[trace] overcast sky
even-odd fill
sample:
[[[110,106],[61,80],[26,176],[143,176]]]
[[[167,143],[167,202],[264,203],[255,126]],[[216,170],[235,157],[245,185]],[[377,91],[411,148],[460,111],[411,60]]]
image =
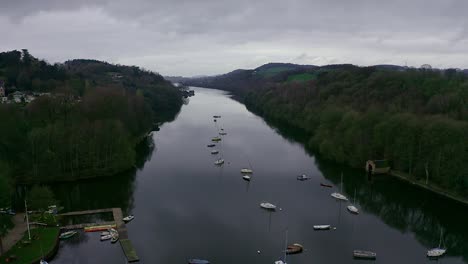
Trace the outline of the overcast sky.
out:
[[[94,0],[0,0],[0,51],[27,48],[35,56],[51,62],[60,62],[75,58],[89,58],[124,64],[137,65],[167,75],[180,75],[187,76],[224,73],[239,68],[253,68],[268,62],[286,62],[321,65],[339,63],[351,63],[359,65],[384,64],[394,64],[416,66],[427,63],[435,67],[447,67],[468,68],[468,0],[254,0]]]

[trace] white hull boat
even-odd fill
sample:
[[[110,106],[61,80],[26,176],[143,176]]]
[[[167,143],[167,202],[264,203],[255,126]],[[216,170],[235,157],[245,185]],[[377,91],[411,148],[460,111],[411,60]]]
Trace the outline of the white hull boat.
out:
[[[240,170],[241,173],[246,174],[252,174],[253,172],[253,170],[246,168],[244,168]]]
[[[339,193],[335,193],[337,192],[333,193],[332,192],[331,196],[339,200],[348,201],[348,198],[345,196]]]
[[[365,259],[376,259],[377,254],[375,252],[360,250],[354,250],[353,252],[353,256],[354,258]]]
[[[225,132],[219,132],[219,135],[227,135],[227,133]]]
[[[212,150],[211,153],[212,154],[214,155],[219,153],[219,150]]]
[[[42,258],[40,261],[40,264],[47,264],[49,263],[44,260]]]
[[[261,202],[260,207],[267,210],[276,210],[276,205],[266,202],[262,203]]]
[[[103,241],[110,240],[112,237],[112,235],[110,234],[102,236],[101,236],[100,240]]]
[[[347,205],[347,209],[350,213],[355,214],[359,214],[359,210],[353,205],[349,205],[348,207]]]
[[[250,181],[251,179],[252,178],[248,175],[244,175],[242,178],[247,181]]]
[[[101,236],[111,235],[110,234],[110,232],[106,231],[102,232],[101,231]]]
[[[442,248],[442,239],[443,233],[441,229],[440,237],[439,246],[436,248],[431,249],[427,251],[427,257],[432,258],[437,258],[442,256],[446,253],[447,249]]]
[[[438,248],[433,248],[435,249],[428,250],[427,255],[428,257],[433,258],[437,258],[442,256],[446,253],[446,249]]]
[[[313,228],[315,230],[329,230],[331,227],[331,225],[314,225]]]
[[[215,161],[214,164],[216,165],[220,165],[224,164],[224,159],[219,159]]]
[[[129,216],[123,218],[123,221],[127,223],[133,220],[134,218],[134,216],[133,215],[129,215]]]

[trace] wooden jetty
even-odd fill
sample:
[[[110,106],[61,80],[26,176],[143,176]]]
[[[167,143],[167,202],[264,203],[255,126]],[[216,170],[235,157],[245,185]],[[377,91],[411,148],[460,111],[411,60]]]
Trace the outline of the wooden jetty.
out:
[[[60,228],[64,230],[79,229],[90,226],[99,225],[110,225],[115,224],[116,228],[119,233],[119,238],[120,244],[123,250],[128,262],[135,262],[140,260],[131,242],[128,237],[128,232],[124,221],[123,220],[123,214],[121,208],[106,208],[108,209],[103,209],[80,211],[72,212],[60,214],[60,216],[71,216],[86,215],[104,213],[112,213],[114,221],[113,222],[93,223],[87,223],[74,225],[64,226]]]

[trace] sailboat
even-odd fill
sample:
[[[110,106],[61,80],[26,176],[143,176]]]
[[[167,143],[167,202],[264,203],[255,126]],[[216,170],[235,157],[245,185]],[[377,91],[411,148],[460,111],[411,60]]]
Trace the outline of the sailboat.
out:
[[[339,200],[342,200],[347,201],[348,199],[347,197],[340,193],[335,192],[331,194],[331,196]],[[341,174],[341,193],[343,190],[343,174]]]
[[[350,213],[355,214],[359,214],[359,210],[353,205],[348,205],[347,208]],[[354,203],[356,203],[356,190],[355,188],[354,199]]]
[[[288,232],[288,230],[286,230],[285,247],[284,245],[285,250],[284,251],[284,255],[283,260],[278,260],[273,263],[276,264],[287,264],[286,262],[287,248]]]
[[[446,253],[447,249],[443,248],[441,248],[443,232],[442,233],[442,228],[441,230],[440,238],[439,242],[439,246],[436,248],[431,249],[427,251],[427,257],[432,258],[437,258],[442,256]]]

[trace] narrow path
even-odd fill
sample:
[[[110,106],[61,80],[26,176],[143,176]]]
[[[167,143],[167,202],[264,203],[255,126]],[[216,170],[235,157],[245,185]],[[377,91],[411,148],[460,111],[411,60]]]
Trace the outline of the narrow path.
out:
[[[23,236],[24,234],[27,230],[27,225],[25,219],[25,214],[23,213],[17,213],[12,219],[12,220],[14,224],[14,228],[9,231],[7,235],[2,238],[4,252],[6,252],[12,248]]]

